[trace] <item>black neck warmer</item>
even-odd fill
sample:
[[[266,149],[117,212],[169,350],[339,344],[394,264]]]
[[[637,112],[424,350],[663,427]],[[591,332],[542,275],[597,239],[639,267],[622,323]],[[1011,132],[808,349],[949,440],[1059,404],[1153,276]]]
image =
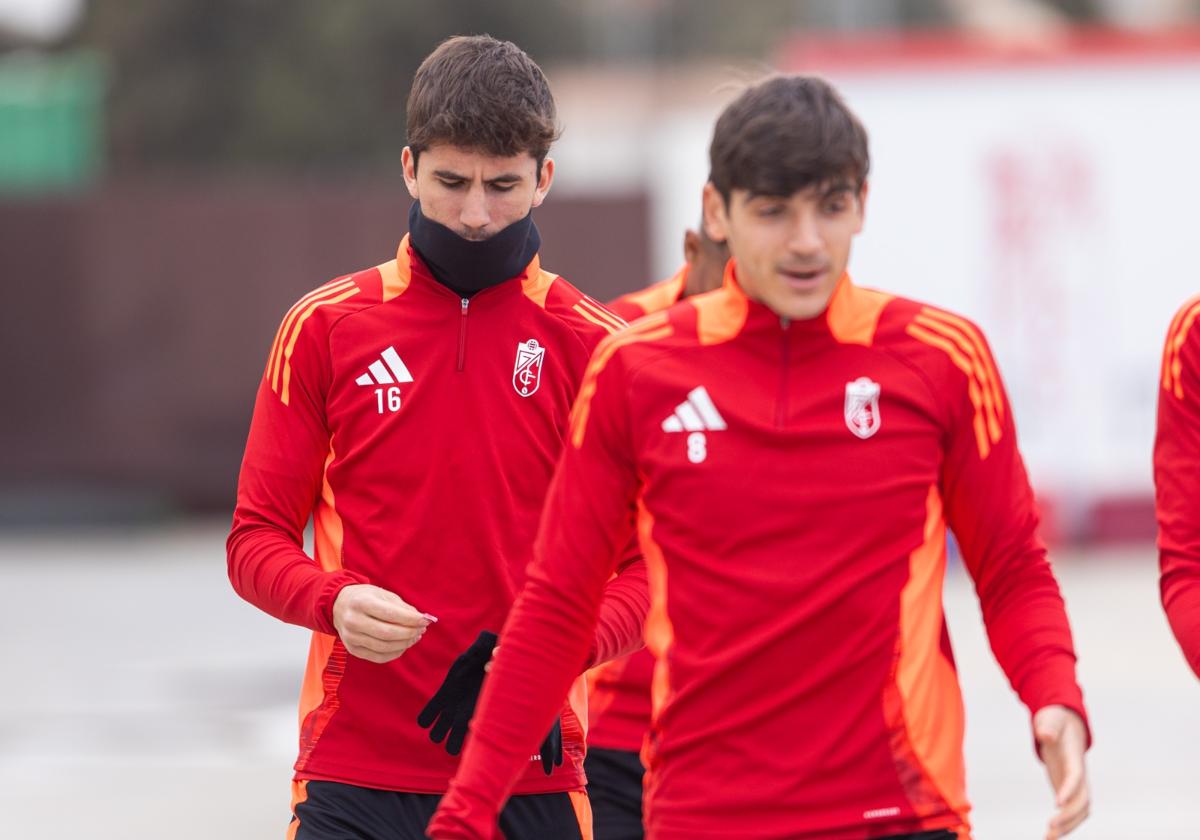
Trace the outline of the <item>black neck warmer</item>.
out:
[[[449,228],[427,218],[421,211],[419,202],[414,202],[409,213],[410,244],[438,282],[465,298],[520,274],[529,264],[540,248],[540,235],[530,213],[486,240],[476,241],[465,239]]]

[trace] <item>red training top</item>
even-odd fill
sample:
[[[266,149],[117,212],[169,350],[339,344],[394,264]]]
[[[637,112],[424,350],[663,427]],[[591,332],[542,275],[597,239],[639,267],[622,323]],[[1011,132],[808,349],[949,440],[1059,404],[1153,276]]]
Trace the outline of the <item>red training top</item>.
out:
[[[1038,536],[1034,500],[1018,450],[1012,416],[988,347],[975,325],[947,312],[840,281],[823,316],[789,323],[740,292],[730,263],[725,287],[641,319],[597,348],[574,408],[570,438],[550,491],[527,583],[510,616],[461,767],[428,830],[437,839],[493,837],[498,810],[587,654],[590,630],[631,500],[639,504],[639,532],[652,589],[646,641],[659,659],[654,688],[655,718],[647,747],[646,827],[650,838],[857,838],[947,828],[967,832],[962,751],[963,709],[941,607],[947,524],[954,530],[978,592],[993,651],[1030,712],[1055,703],[1085,715],[1065,608]]]
[[[300,746],[295,776],[412,792],[444,792],[459,762],[415,723],[418,712],[437,689],[452,662],[485,629],[500,630],[523,581],[544,499],[568,426],[569,411],[594,345],[624,322],[533,261],[521,275],[464,299],[434,280],[404,238],[390,263],[335,280],[299,300],[282,322],[259,390],[242,469],[228,553],[230,579],[240,596],[282,620],[314,630],[300,704]],[[332,605],[342,586],[372,582],[439,618],[420,642],[386,666],[349,656],[332,623]],[[649,601],[641,561],[611,580],[590,656],[601,662],[639,647],[642,618]],[[562,715],[565,761],[550,777],[526,755],[519,794],[581,788],[586,716],[582,660]],[[303,530],[311,514],[314,521],[315,558],[302,551]]]
[[[651,686],[655,662],[654,655],[646,648],[629,656],[606,663],[589,672],[589,715],[588,742],[590,747],[635,752],[641,749],[651,718]],[[607,304],[609,309],[630,322],[649,314],[669,308],[683,298],[688,271],[686,263],[675,275],[645,288],[614,299]]]
[[[1161,578],[1161,597],[1172,629],[1194,671],[1200,676],[1200,329],[1193,328],[1200,313],[1199,295],[1183,306],[1175,316],[1167,336],[1163,357],[1154,458]]]

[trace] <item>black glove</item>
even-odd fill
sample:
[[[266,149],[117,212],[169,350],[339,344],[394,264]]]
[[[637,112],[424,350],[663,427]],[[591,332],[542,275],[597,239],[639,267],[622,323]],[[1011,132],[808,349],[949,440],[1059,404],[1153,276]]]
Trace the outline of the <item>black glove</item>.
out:
[[[554,766],[561,766],[563,762],[562,735],[560,719],[556,718],[550,731],[542,743],[540,750],[541,761],[545,775],[551,775]]]
[[[452,755],[460,754],[467,733],[468,725],[473,715],[485,674],[485,666],[490,660],[497,641],[497,634],[486,630],[481,632],[473,644],[452,663],[439,689],[420,712],[417,721],[421,727],[430,728],[430,739],[437,744],[444,739],[447,752]],[[561,764],[561,733],[558,737],[560,754],[558,760]]]

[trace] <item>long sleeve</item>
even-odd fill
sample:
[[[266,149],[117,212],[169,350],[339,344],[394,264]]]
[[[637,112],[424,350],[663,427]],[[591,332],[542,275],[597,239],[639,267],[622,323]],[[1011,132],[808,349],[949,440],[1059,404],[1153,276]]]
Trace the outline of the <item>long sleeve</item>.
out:
[[[1081,690],[1076,680],[1074,647],[1064,602],[1037,532],[1038,521],[1035,500],[1018,447],[1011,409],[989,349],[979,330],[963,321],[971,342],[975,363],[969,376],[957,376],[945,389],[951,400],[942,485],[948,524],[958,540],[967,569],[974,580],[992,650],[1015,691],[1031,713],[1054,703],[1076,711],[1087,722]]]
[[[234,589],[247,601],[283,621],[333,635],[332,604],[342,586],[367,581],[362,575],[339,569],[326,571],[303,551],[303,531],[322,490],[324,465],[331,452],[331,439],[324,420],[324,395],[328,373],[327,347],[314,323],[292,326],[289,317],[280,329],[259,389],[239,478],[237,502],[227,546],[228,573]]]
[[[433,838],[481,838],[494,836],[497,816],[524,765],[553,720],[571,683],[585,668],[606,585],[629,535],[629,513],[639,485],[633,464],[618,361],[603,366],[607,345],[602,343],[583,382],[573,413],[571,433],[552,483],[527,580],[502,633],[499,652],[483,692],[460,768],[427,831]]]
[[[1154,456],[1161,598],[1172,630],[1193,670],[1200,676],[1200,331],[1192,327],[1200,307],[1198,297],[1180,311],[1167,338],[1160,387]]]
[[[592,648],[588,658],[587,669],[638,651],[644,646],[643,628],[649,608],[649,595],[647,569],[631,527],[631,534],[628,546],[613,578],[605,585],[597,619]]]

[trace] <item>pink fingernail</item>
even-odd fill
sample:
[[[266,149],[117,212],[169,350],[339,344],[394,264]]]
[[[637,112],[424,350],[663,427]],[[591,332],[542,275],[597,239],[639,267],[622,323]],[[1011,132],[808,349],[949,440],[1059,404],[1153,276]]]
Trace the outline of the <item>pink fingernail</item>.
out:
[[[438,621],[437,617],[427,613],[422,613],[422,617],[426,620],[432,623],[436,623]]]

